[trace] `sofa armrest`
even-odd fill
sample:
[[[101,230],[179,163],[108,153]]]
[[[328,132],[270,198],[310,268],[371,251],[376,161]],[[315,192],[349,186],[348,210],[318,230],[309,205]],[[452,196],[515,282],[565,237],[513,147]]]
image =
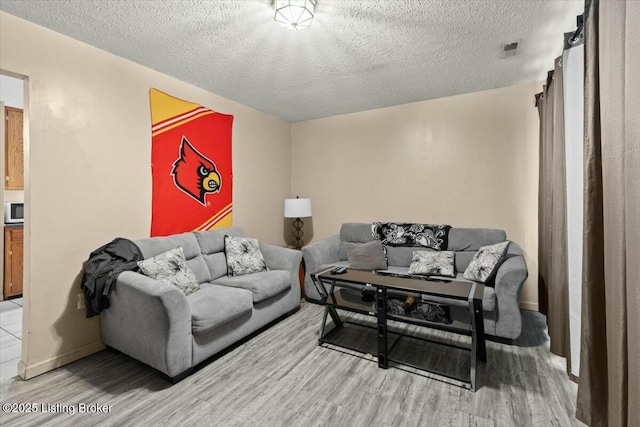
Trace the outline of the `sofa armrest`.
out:
[[[520,296],[524,283],[528,276],[528,273],[524,257],[521,250],[517,244],[511,242],[506,259],[497,271],[495,281],[495,290],[497,302],[498,318],[496,324],[496,335],[515,339],[520,335],[522,328],[522,322],[520,308]]]
[[[296,299],[300,300],[300,294],[299,271],[302,255],[300,251],[273,245],[262,243],[260,243],[260,248],[268,268],[272,270],[286,270],[290,272],[291,278],[291,287],[294,294],[297,294]]]
[[[318,271],[321,265],[339,262],[340,239],[339,235],[334,235],[302,248],[302,257],[304,258],[306,271],[305,276],[305,292],[308,299],[321,300],[311,278],[310,274]]]
[[[109,297],[110,307],[101,313],[102,340],[108,345],[163,372],[170,377],[174,377],[192,367],[192,347],[191,312],[185,295],[178,289],[170,285],[131,271],[120,273]]]

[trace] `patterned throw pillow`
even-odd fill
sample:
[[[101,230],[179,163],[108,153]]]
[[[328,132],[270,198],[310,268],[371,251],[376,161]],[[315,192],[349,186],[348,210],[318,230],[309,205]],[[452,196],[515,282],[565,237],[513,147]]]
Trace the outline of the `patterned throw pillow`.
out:
[[[509,241],[504,242],[488,246],[481,247],[474,255],[463,275],[464,278],[477,282],[484,283],[488,282],[495,274],[498,268],[505,259],[505,257],[509,243]]]
[[[444,250],[448,248],[448,240],[449,232],[452,227],[448,225],[420,224],[414,223],[388,223],[374,222],[372,225],[372,233],[373,237],[381,241],[383,245],[394,246],[420,246],[430,248],[436,250]]]
[[[249,274],[268,270],[259,246],[257,239],[231,236],[225,236],[225,252],[227,263],[227,272],[228,276],[237,276]]]
[[[455,277],[455,271],[454,264],[455,252],[449,251],[414,251],[413,254],[412,262],[409,268],[409,274],[426,275],[435,275],[440,276]]]
[[[187,264],[182,246],[169,251],[147,259],[138,262],[138,266],[144,275],[149,277],[172,285],[179,288],[186,296],[200,289],[197,279]]]
[[[350,264],[350,268],[362,270],[371,270],[386,269],[388,266],[385,252],[381,242],[379,241],[373,241],[365,243],[360,243],[346,242],[345,244],[348,260]]]

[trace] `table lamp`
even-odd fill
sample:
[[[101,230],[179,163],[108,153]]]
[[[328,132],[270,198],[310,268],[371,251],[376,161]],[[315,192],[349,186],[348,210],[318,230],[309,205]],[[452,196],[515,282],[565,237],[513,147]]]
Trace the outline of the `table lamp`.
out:
[[[295,218],[292,224],[293,230],[292,234],[294,238],[293,244],[296,249],[301,249],[304,243],[302,239],[303,233],[304,235],[302,228],[304,224],[301,218],[306,217],[311,217],[312,215],[310,199],[306,198],[301,199],[297,197],[294,199],[285,199],[284,210],[284,214],[285,218]]]

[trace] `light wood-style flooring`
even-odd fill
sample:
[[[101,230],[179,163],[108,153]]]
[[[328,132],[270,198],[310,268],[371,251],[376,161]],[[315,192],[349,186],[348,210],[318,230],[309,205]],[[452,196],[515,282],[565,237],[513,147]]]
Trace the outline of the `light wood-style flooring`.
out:
[[[17,379],[0,382],[0,399],[2,403],[38,403],[72,405],[75,410],[79,403],[112,405],[109,414],[53,413],[19,414],[0,412],[0,425],[13,427],[44,425],[77,426],[288,426],[566,426],[583,425],[574,419],[577,386],[568,379],[564,369],[564,360],[549,353],[544,317],[538,313],[524,311],[524,332],[515,345],[487,342],[487,364],[480,364],[479,388],[475,393],[453,385],[395,368],[379,369],[374,361],[319,346],[316,340],[324,307],[303,302],[301,310],[202,368],[178,384],[172,385],[159,376],[156,371],[122,354],[106,350],[28,381]],[[439,355],[439,364],[456,363],[457,356]],[[448,338],[446,333],[433,332],[433,337]]]

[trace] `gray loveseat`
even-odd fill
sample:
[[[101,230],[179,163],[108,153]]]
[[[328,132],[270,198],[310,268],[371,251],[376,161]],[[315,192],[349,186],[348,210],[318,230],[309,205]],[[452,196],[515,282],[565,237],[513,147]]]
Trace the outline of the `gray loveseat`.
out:
[[[500,266],[494,279],[485,286],[483,302],[484,320],[484,329],[486,334],[507,339],[515,339],[521,334],[522,324],[519,303],[521,289],[528,275],[522,251],[517,243],[510,241],[505,262]],[[321,302],[320,297],[311,279],[309,274],[336,265],[348,266],[347,253],[344,242],[366,243],[375,239],[372,233],[372,223],[344,223],[339,234],[302,248],[303,257],[306,265],[305,288],[306,299],[311,302]],[[479,247],[507,241],[506,234],[504,230],[475,228],[451,228],[449,235],[448,250],[455,252],[456,279],[468,281],[461,276]],[[387,246],[388,270],[400,274],[406,274],[411,263],[413,251],[422,249],[418,247],[397,247]],[[462,302],[432,298],[433,301],[451,305],[452,315],[456,310],[460,316]]]
[[[227,278],[227,268],[224,250],[224,235],[243,236],[242,229],[235,227],[202,232],[197,232],[145,239],[136,241],[146,259],[180,246],[200,285],[200,290],[186,296],[176,287],[150,278],[139,273],[129,271],[121,273],[110,296],[110,307],[101,314],[102,339],[105,344],[151,366],[176,381],[189,374],[194,366],[273,321],[299,308],[300,303],[299,266],[302,254],[298,251],[260,243],[260,248],[269,271]]]

